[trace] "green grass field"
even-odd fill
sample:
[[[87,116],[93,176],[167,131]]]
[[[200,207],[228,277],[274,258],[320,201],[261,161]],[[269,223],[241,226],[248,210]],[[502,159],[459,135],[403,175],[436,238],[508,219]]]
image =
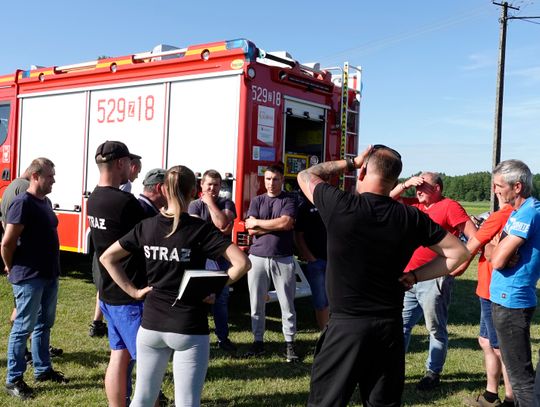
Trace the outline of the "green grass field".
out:
[[[52,345],[64,349],[65,355],[54,360],[54,366],[72,380],[66,385],[34,382],[31,369],[25,375],[26,382],[37,391],[36,398],[29,402],[21,402],[0,391],[0,406],[20,406],[27,405],[48,407],[65,406],[107,406],[103,386],[103,379],[108,359],[108,344],[105,338],[94,339],[88,336],[88,328],[93,312],[95,290],[91,281],[90,264],[86,256],[62,254],[63,276],[61,280],[57,319],[52,335]],[[306,405],[313,348],[318,335],[309,297],[296,300],[299,333],[297,339],[299,351],[305,356],[302,363],[288,365],[281,356],[283,345],[279,308],[276,303],[269,304],[266,340],[267,354],[259,359],[230,358],[215,347],[215,336],[211,334],[212,347],[210,364],[203,394],[203,406],[301,406]],[[403,400],[405,406],[461,406],[463,398],[483,391],[485,384],[482,354],[477,342],[479,310],[478,300],[474,293],[476,285],[476,262],[472,263],[468,271],[456,281],[450,312],[450,346],[440,388],[433,392],[419,393],[415,390],[415,384],[423,375],[428,343],[427,333],[422,325],[416,327],[406,359],[406,380]],[[241,354],[251,344],[251,340],[248,298],[242,288],[238,287],[231,297],[230,317],[231,339],[239,345]],[[10,326],[8,320],[13,303],[10,285],[4,276],[0,280],[0,315],[4,315],[4,323],[0,325],[0,363],[5,381],[5,354]],[[535,317],[532,328],[533,354],[536,362],[540,335],[539,317]],[[173,397],[172,374],[167,372],[163,388],[169,398]],[[472,215],[480,213],[489,205],[482,207],[475,204],[476,212],[465,205]],[[351,405],[359,406],[359,396],[355,393]]]
[[[481,214],[490,210],[490,202],[488,201],[478,201],[476,202],[460,202],[465,209],[469,215],[477,215]]]

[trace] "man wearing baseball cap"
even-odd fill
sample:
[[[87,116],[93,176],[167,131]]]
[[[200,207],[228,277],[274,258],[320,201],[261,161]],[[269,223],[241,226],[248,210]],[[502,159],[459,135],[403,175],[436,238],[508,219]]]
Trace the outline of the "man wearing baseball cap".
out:
[[[100,174],[98,184],[89,197],[87,207],[92,241],[97,259],[113,243],[129,231],[144,218],[144,212],[136,198],[130,193],[119,190],[119,186],[128,180],[131,160],[141,157],[131,153],[124,143],[117,141],[106,141],[97,148],[95,158]],[[110,406],[125,406],[130,394],[132,365],[136,358],[136,337],[142,314],[143,301],[136,301],[116,285],[100,262],[96,260],[94,273],[98,290],[100,307],[108,322],[108,335],[111,351],[109,364],[105,376],[105,389]],[[123,263],[123,267],[131,281],[138,287],[144,287],[147,283],[143,259],[134,255],[126,258]]]
[[[131,160],[136,159],[141,159],[141,156],[130,153],[128,147],[123,143],[119,141],[107,141],[98,146],[95,157],[97,164],[108,162],[119,159],[127,157]]]
[[[162,189],[166,170],[161,168],[156,168],[149,171],[145,176],[143,183],[143,191],[139,196],[138,200],[145,213],[145,217],[152,217],[159,213],[159,210],[166,205],[166,199],[163,194]]]

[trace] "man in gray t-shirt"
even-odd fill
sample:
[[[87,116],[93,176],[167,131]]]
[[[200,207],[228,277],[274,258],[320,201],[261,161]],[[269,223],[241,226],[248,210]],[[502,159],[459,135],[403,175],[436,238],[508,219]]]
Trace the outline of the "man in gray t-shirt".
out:
[[[222,180],[220,173],[215,170],[207,170],[203,175],[201,181],[201,194],[200,198],[191,202],[188,208],[188,213],[193,216],[201,218],[205,221],[214,224],[225,236],[230,236],[232,232],[233,223],[236,216],[236,209],[232,200],[225,198],[219,196]],[[228,317],[228,308],[229,286],[225,286],[222,291],[216,298],[215,302],[212,308],[213,312],[215,327],[215,332],[218,339],[218,347],[223,350],[232,354],[236,353],[236,346],[229,340]],[[223,258],[219,258],[215,267],[221,270],[227,270],[230,264]]]

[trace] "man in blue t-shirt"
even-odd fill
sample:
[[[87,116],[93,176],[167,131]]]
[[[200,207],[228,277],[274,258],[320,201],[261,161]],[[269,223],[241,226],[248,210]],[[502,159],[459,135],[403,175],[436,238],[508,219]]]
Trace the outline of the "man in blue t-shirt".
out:
[[[507,160],[498,164],[493,171],[495,191],[501,202],[510,204],[514,209],[503,230],[502,236],[492,254],[491,262],[494,268],[490,288],[490,299],[492,303],[492,316],[502,355],[514,393],[516,405],[533,407],[535,375],[531,358],[530,323],[537,304],[536,285],[540,275],[540,202],[531,197],[532,185],[532,174],[527,165],[518,160]],[[540,401],[540,391],[535,395]]]
[[[295,362],[299,359],[294,346],[294,339],[296,332],[296,314],[294,306],[296,287],[295,262],[293,256],[293,230],[296,213],[296,199],[288,193],[282,191],[284,176],[282,167],[274,165],[267,168],[264,174],[264,183],[267,192],[252,198],[245,222],[245,226],[249,234],[255,238],[249,251],[252,268],[248,275],[248,283],[250,299],[252,330],[254,337],[254,342],[245,356],[258,356],[264,354],[265,309],[270,281],[273,281],[282,313],[282,330],[286,341],[285,354],[286,362]]]
[[[2,243],[1,251],[9,281],[12,285],[16,305],[17,315],[14,321],[8,341],[6,390],[10,395],[24,399],[32,397],[33,393],[23,379],[26,368],[25,350],[28,337],[32,332],[32,351],[35,381],[69,382],[61,372],[53,370],[49,351],[50,331],[54,323],[58,294],[58,279],[60,271],[59,256],[59,243],[57,231],[58,221],[46,196],[51,192],[55,174],[54,164],[46,158],[34,159],[29,167],[30,185],[26,192],[19,195],[13,200],[6,218],[6,228]]]

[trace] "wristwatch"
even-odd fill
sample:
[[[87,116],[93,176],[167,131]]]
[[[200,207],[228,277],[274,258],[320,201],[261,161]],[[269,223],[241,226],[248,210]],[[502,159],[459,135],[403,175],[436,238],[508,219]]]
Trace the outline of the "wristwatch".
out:
[[[354,171],[356,169],[354,161],[354,159],[349,156],[346,156],[345,158],[347,171],[350,172]]]

